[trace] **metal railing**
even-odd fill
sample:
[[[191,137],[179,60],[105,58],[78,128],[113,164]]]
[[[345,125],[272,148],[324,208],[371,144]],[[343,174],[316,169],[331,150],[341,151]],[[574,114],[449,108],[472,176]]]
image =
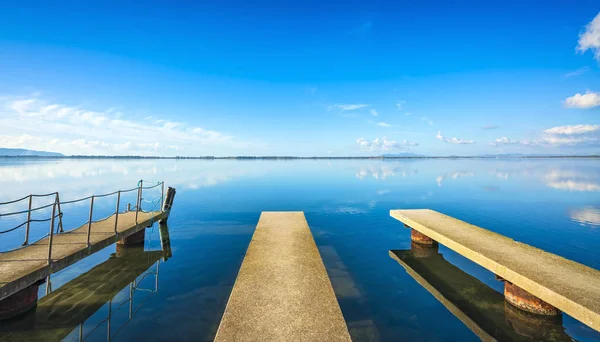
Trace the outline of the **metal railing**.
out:
[[[154,293],[158,292],[159,278],[159,273],[160,259],[155,263],[156,267],[155,271],[145,272],[139,280],[135,279],[129,285],[129,295],[127,299],[113,308],[113,304],[114,296],[108,303],[108,316],[102,320],[93,327],[89,333],[85,334],[84,331],[84,326],[87,320],[85,320],[78,326],[78,341],[84,341],[89,337],[101,326],[106,322],[107,336],[107,341],[111,341],[133,318],[141,308],[148,298],[149,297],[144,298],[134,310],[133,299],[135,291],[140,291]],[[127,319],[116,331],[112,332],[112,318],[114,313],[126,304],[128,304],[128,315]],[[148,288],[141,288],[139,286],[148,275],[155,275],[154,285],[154,289]]]
[[[92,224],[109,219],[113,216],[115,217],[114,231],[115,235],[118,234],[118,223],[119,215],[124,213],[119,211],[122,194],[137,191],[136,205],[132,208],[128,203],[127,211],[135,210],[135,224],[139,224],[138,220],[139,212],[144,212],[142,209],[143,195],[143,191],[155,188],[161,185],[161,197],[156,202],[148,201],[144,201],[150,203],[159,204],[158,210],[152,210],[157,211],[162,210],[160,206],[164,200],[165,194],[164,182],[159,182],[154,185],[145,187],[143,180],[140,180],[137,187],[132,189],[120,190],[110,193],[98,195],[94,195],[79,199],[61,202],[59,196],[58,192],[46,194],[33,194],[14,200],[6,202],[0,202],[0,208],[4,205],[14,204],[28,199],[28,209],[26,210],[4,213],[0,213],[0,218],[17,215],[27,214],[27,220],[9,229],[0,232],[0,237],[4,234],[14,231],[25,226],[25,238],[23,243],[19,247],[6,251],[0,252],[1,254],[23,248],[47,238],[49,239],[48,248],[48,262],[51,263],[52,259],[52,248],[54,235],[69,232],[64,230],[63,223],[63,213],[60,206],[90,200],[89,217],[85,224],[87,224],[87,234],[86,241],[88,248],[91,244],[90,241],[92,229]],[[95,199],[102,198],[116,195],[116,208],[114,213],[100,220],[93,220],[94,206]],[[49,233],[44,235],[40,238],[33,242],[29,242],[31,223],[36,222],[46,222],[50,221]],[[31,219],[31,213],[48,208],[52,207],[52,213],[50,217],[46,219]],[[54,202],[44,205],[38,207],[32,208],[34,198],[50,197],[54,195]],[[58,229],[54,232],[56,218],[58,218]],[[78,229],[82,226],[73,229]]]

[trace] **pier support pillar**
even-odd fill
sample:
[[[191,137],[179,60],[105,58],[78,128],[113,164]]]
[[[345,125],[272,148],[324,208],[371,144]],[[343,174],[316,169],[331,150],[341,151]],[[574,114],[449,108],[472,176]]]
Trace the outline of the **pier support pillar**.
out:
[[[37,305],[38,295],[39,282],[28,287],[23,289],[16,293],[0,301],[0,320],[8,319],[23,313],[33,308]]]
[[[173,204],[174,198],[176,193],[176,189],[171,187],[168,187],[165,197],[162,209],[162,211],[167,213],[167,214],[164,218],[159,221],[161,223],[166,223],[168,219],[169,214]]]
[[[131,247],[136,247],[143,246],[145,239],[145,232],[146,228],[141,230],[117,241],[116,247],[117,251],[117,255],[122,254],[119,250],[125,249]]]
[[[438,254],[439,250],[438,246],[437,244],[433,245],[426,245],[413,242],[411,242],[411,249],[412,253],[415,258],[424,258],[434,256]]]
[[[535,296],[523,289],[500,277],[496,276],[497,279],[504,282],[504,294],[506,302],[517,308],[533,314],[551,316],[560,315],[561,311],[557,308]]]
[[[436,241],[427,236],[412,228],[411,229],[411,240],[415,243],[426,246],[435,247],[439,246],[438,245]]]

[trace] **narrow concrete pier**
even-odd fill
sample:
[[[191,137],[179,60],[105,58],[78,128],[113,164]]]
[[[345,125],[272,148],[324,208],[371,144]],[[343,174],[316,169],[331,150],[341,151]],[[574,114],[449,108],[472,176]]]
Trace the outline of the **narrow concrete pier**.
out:
[[[351,341],[349,333],[330,281],[307,223],[303,212],[263,212],[257,226],[239,272],[214,341]]]
[[[431,210],[419,209],[417,210],[391,210],[390,215],[403,223],[408,227],[449,248],[487,269],[509,284],[511,288],[507,290],[512,298],[507,298],[508,302],[524,310],[534,311],[531,306],[532,302],[535,310],[540,303],[533,303],[532,298],[540,301],[568,314],[594,329],[600,332],[600,271],[516,241],[501,235]],[[514,289],[515,287],[526,292],[527,296]],[[541,311],[536,313],[547,314]]]
[[[126,241],[128,237],[144,231],[144,229],[167,215],[166,212],[138,212],[136,221],[136,212],[119,213],[117,223],[114,215],[102,221],[91,223],[91,231],[89,235],[89,246],[87,242],[89,225],[86,224],[76,229],[53,236],[51,259],[49,263],[49,238],[43,239],[26,247],[9,252],[0,253],[0,304],[5,300],[10,300],[10,296],[22,296],[19,291],[28,291],[27,288],[46,278],[50,274],[66,267],[101,249],[121,240]],[[11,315],[20,313],[8,308]],[[24,311],[32,306],[22,305]]]

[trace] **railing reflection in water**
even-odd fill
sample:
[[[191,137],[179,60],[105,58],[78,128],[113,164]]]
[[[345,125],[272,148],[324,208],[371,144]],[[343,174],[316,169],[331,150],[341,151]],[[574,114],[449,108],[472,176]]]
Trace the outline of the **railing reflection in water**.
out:
[[[65,339],[83,341],[87,339],[97,340],[101,331],[105,331],[107,341],[112,340],[135,316],[150,297],[159,290],[159,278],[160,264],[166,261],[171,255],[170,243],[167,224],[159,225],[162,250],[156,251],[144,251],[144,246],[119,248],[109,259],[71,280],[53,292],[50,276],[46,279],[45,296],[39,300],[37,307],[26,314],[4,322],[0,326],[0,341],[27,341],[31,340],[60,341]],[[100,317],[104,307],[108,312]],[[149,293],[141,298],[140,293]],[[124,323],[121,317],[126,317]],[[128,313],[123,312],[126,308]]]

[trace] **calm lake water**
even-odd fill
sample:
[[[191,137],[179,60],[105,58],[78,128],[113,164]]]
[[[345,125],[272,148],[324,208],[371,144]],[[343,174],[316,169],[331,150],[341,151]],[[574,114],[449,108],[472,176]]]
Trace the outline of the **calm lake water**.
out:
[[[600,334],[565,315],[561,322],[523,324],[518,315],[510,313],[499,296],[503,286],[491,273],[442,246],[431,265],[420,264],[411,257],[410,231],[389,216],[389,209],[430,208],[600,270],[600,159],[500,159],[386,160],[210,161],[188,160],[56,160],[0,159],[0,203],[34,193],[60,192],[61,201],[135,187],[141,178],[147,186],[162,180],[178,190],[168,226],[171,255],[165,262],[161,258],[161,236],[165,237],[167,227],[147,229],[145,251],[140,251],[126,264],[114,255],[114,245],[52,276],[50,293],[46,299],[46,284],[40,286],[40,302],[37,311],[9,322],[0,322],[0,341],[33,338],[79,340],[80,328],[86,340],[130,340],[212,340],[261,211],[304,210],[354,341],[467,341],[480,339],[456,316],[394,258],[403,259],[440,292],[450,291],[444,273],[463,282],[460,308],[491,335],[512,339],[600,340]],[[65,228],[77,227],[87,221],[88,202],[63,206]],[[0,236],[0,250],[12,249],[24,241],[24,229]],[[124,273],[111,289],[94,288],[111,268]],[[93,299],[85,299],[74,304],[60,301],[75,290],[87,292],[101,304],[84,306]],[[94,220],[114,211],[114,197],[96,201]],[[17,215],[0,219],[0,230],[8,229],[24,220]],[[143,209],[155,207],[161,191],[147,191]],[[48,232],[47,222],[32,226],[32,240]],[[0,213],[27,209],[27,202],[0,207]],[[477,308],[492,312],[490,320],[483,322]],[[49,203],[50,198],[41,198],[33,205]],[[135,203],[134,193],[121,201]],[[471,297],[467,289],[477,289]],[[48,211],[35,214],[48,217]]]

